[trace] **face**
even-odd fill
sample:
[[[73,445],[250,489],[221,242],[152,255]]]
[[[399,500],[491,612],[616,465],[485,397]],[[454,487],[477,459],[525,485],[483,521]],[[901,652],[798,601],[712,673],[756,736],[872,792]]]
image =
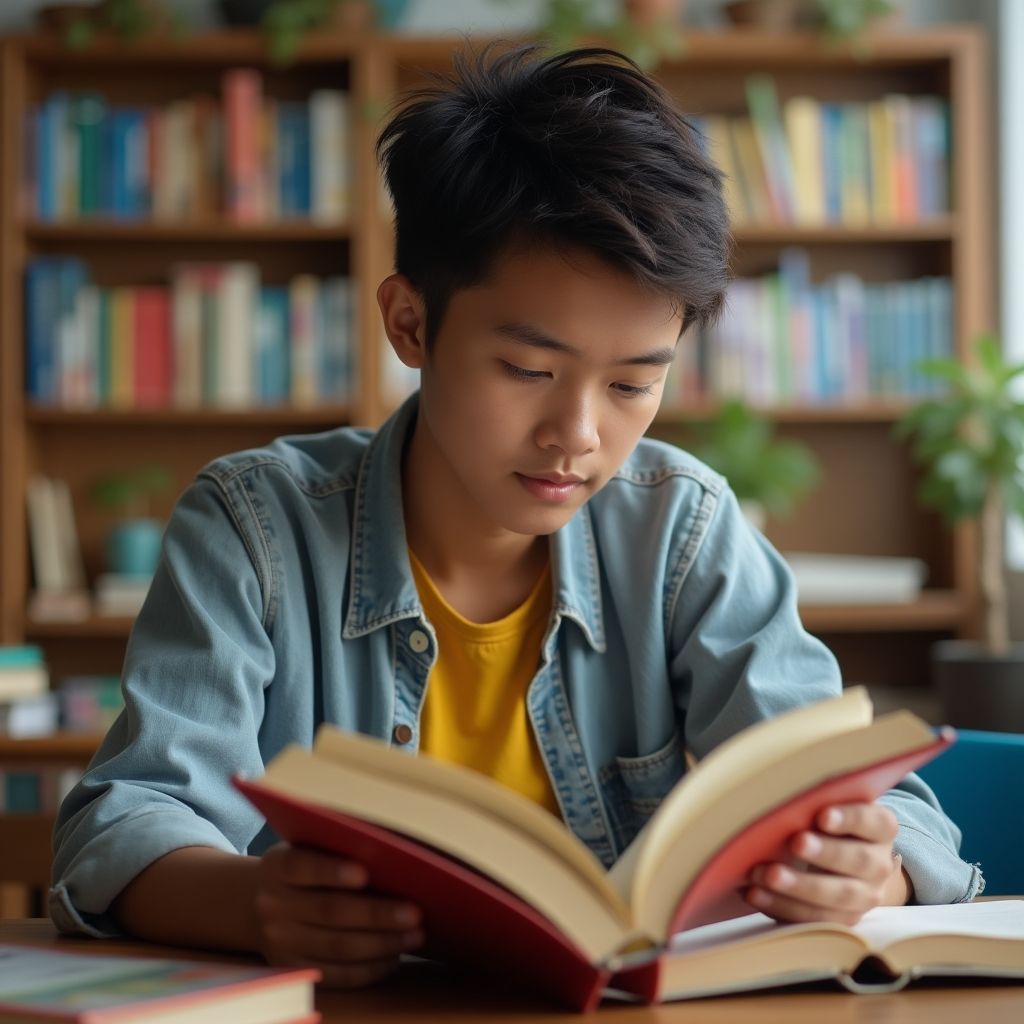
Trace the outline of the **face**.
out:
[[[432,479],[460,498],[464,510],[483,527],[538,537],[557,530],[614,475],[655,416],[682,322],[669,300],[645,289],[624,274],[587,253],[534,250],[507,255],[487,283],[455,292],[431,352],[423,348],[423,320],[416,331],[416,342],[396,343],[385,308],[385,319],[400,359],[421,369],[421,406],[412,451],[431,463]]]

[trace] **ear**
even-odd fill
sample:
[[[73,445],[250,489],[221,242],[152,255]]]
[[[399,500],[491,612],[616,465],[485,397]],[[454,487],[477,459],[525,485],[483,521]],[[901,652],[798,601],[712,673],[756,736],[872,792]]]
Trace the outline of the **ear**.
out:
[[[392,274],[381,282],[377,291],[377,298],[386,335],[400,361],[407,366],[416,369],[422,368],[427,360],[426,343],[426,311],[422,296],[409,279],[402,274]]]

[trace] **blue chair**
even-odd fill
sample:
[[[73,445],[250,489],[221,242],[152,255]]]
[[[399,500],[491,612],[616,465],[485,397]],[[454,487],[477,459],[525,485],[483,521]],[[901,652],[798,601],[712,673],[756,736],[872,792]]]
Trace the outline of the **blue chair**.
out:
[[[917,772],[935,792],[945,811],[963,832],[961,855],[967,862],[980,863],[986,882],[985,895],[1024,895],[1024,735],[1020,734],[959,729],[957,741],[948,750]]]

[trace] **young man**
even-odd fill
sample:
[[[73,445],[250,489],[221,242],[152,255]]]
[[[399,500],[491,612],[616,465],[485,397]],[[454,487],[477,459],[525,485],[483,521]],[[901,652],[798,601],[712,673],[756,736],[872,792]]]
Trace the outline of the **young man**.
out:
[[[228,781],[234,771],[255,773],[288,742],[309,743],[324,720],[485,771],[556,813],[609,866],[685,770],[684,750],[698,758],[755,720],[840,691],[837,663],[799,624],[792,580],[779,556],[746,522],[725,482],[683,451],[640,438],[652,421],[681,332],[716,315],[726,286],[729,239],[719,174],[703,155],[694,133],[657,87],[617,54],[593,49],[545,59],[525,49],[458,62],[456,79],[420,94],[387,127],[379,144],[397,215],[397,270],[378,289],[383,325],[400,360],[421,372],[421,389],[374,435],[353,429],[290,439],[213,462],[182,497],[166,533],[162,562],[131,639],[124,668],[126,709],[59,817],[51,915],[61,929],[96,934],[126,932],[164,942],[259,950],[272,962],[316,964],[330,985],[359,985],[383,976],[424,941],[417,909],[367,892],[362,866],[279,844]],[[793,836],[791,862],[760,866],[751,879],[749,902],[782,920],[853,920],[878,903],[957,901],[979,892],[980,874],[957,857],[958,832],[913,776],[878,803],[825,809],[814,831]]]

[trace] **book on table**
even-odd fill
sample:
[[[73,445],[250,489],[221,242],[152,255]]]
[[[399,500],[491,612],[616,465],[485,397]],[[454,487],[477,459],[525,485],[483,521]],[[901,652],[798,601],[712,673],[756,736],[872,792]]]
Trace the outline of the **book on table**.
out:
[[[233,779],[279,835],[290,842],[331,851],[366,865],[370,887],[419,904],[431,955],[497,972],[579,1009],[591,1008],[609,987],[651,998],[684,998],[688,988],[663,986],[664,966],[675,959],[670,944],[676,933],[750,914],[742,895],[750,870],[759,863],[786,858],[788,839],[811,825],[819,810],[834,803],[873,800],[953,741],[952,730],[934,731],[910,712],[899,711],[874,719],[865,689],[855,686],[839,697],[805,706],[759,723],[732,737],[686,773],[615,865],[607,871],[594,854],[548,811],[479,773],[425,756],[412,757],[377,740],[322,726],[311,750],[292,744],[270,761],[262,777]],[[728,989],[770,985],[771,978],[733,979]],[[790,971],[777,972],[782,984]]]
[[[313,1024],[321,1018],[314,1008],[313,990],[320,973],[313,969],[275,969],[266,967],[136,956],[131,957],[75,953],[25,945],[0,945],[0,1024],[50,1020],[88,1024],[127,1024],[159,1021],[163,1024],[281,1024],[292,1021]]]

